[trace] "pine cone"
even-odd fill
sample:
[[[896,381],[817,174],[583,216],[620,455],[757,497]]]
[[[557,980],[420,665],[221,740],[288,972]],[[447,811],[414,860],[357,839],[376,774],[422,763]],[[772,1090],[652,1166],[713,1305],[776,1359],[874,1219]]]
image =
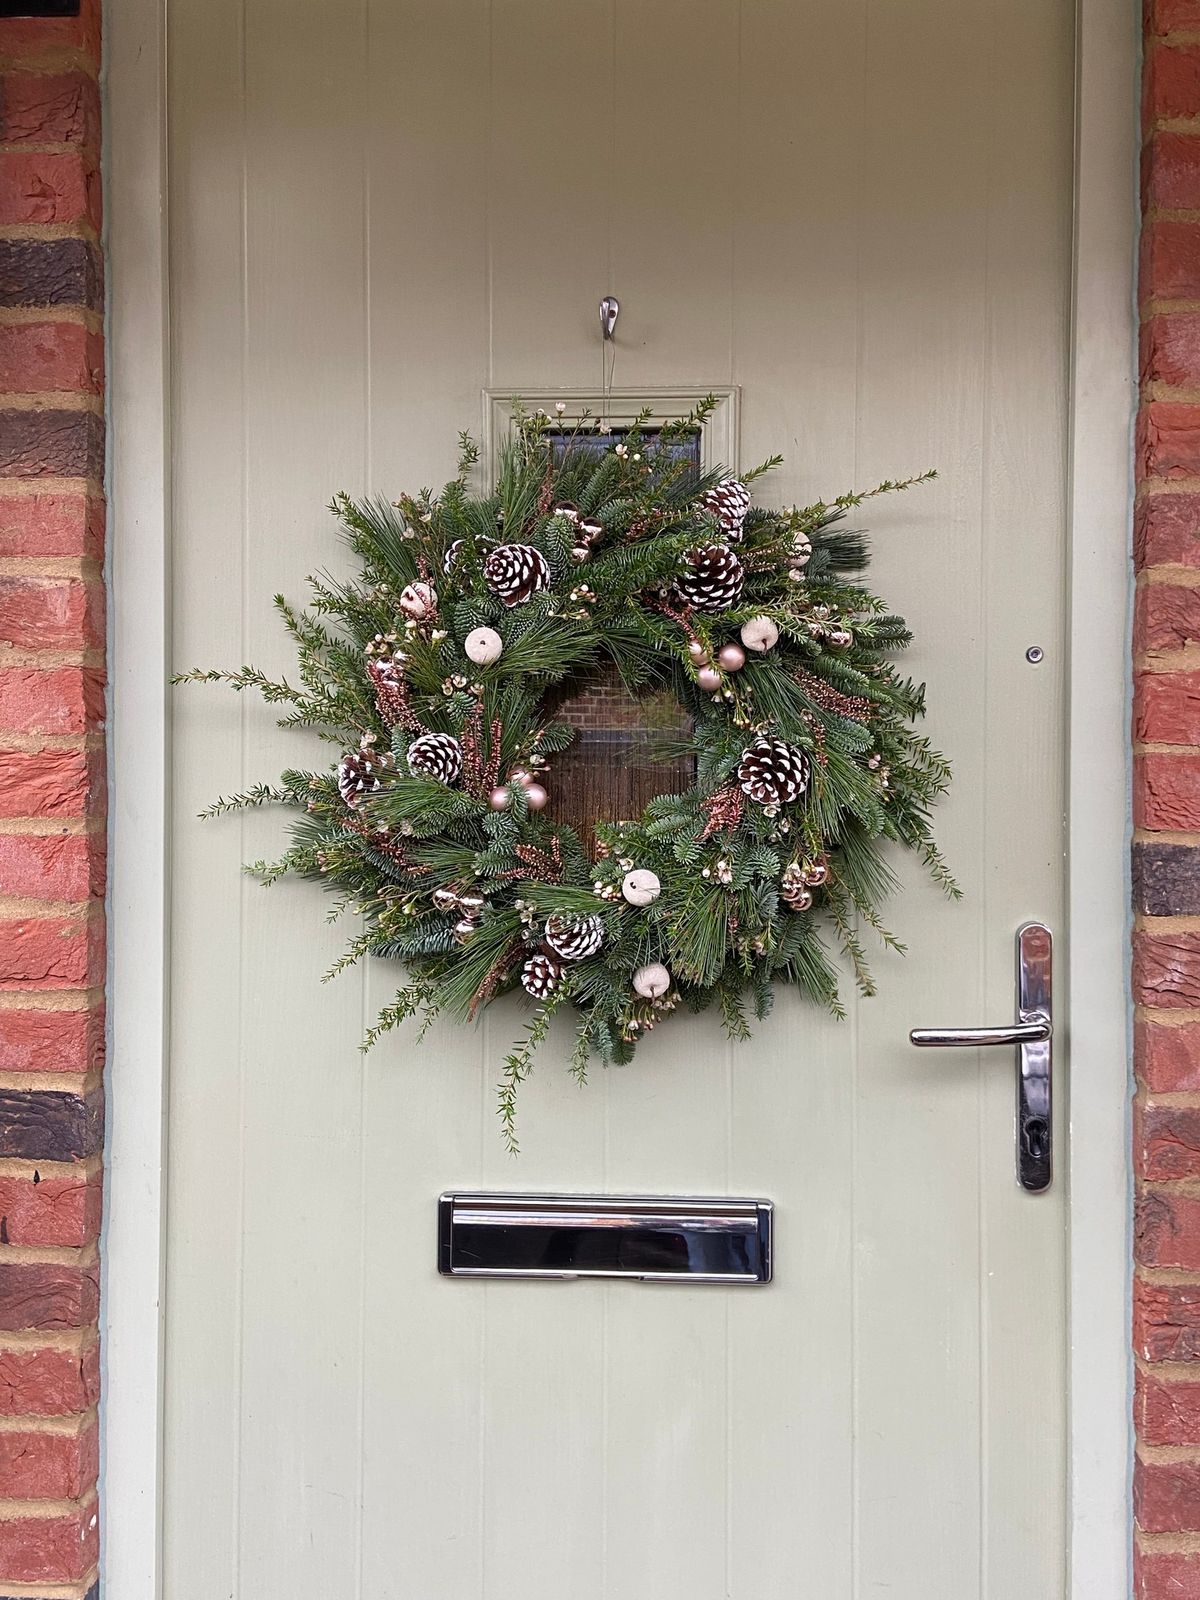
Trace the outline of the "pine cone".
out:
[[[600,917],[592,915],[575,916],[555,913],[547,919],[545,930],[545,942],[554,953],[566,961],[580,961],[596,954],[603,944],[603,925]]]
[[[741,538],[744,522],[751,503],[750,493],[743,483],[733,478],[727,478],[707,490],[702,497],[702,504],[715,515],[722,530],[730,541],[735,543]]]
[[[539,952],[529,957],[522,968],[521,979],[522,986],[534,999],[544,999],[553,994],[557,988],[562,976],[562,967],[552,956]]]
[[[407,688],[403,675],[402,664],[388,657],[368,658],[366,669],[373,688],[377,707],[383,720],[393,727],[403,721],[407,708]]]
[[[458,563],[467,552],[468,547],[465,539],[460,538],[453,541],[444,552],[442,560],[442,571],[445,576],[450,577]]]
[[[526,602],[535,593],[550,586],[550,570],[545,558],[536,547],[525,544],[506,544],[497,547],[486,558],[482,569],[487,587],[508,607]]]
[[[746,795],[772,813],[793,801],[807,789],[809,778],[808,760],[800,750],[780,739],[772,737],[761,737],[743,751],[737,771],[738,784]]]
[[[459,740],[451,735],[440,733],[428,733],[420,736],[410,745],[407,758],[410,773],[415,777],[426,777],[450,786],[457,782],[462,772],[463,750]]]
[[[348,806],[357,806],[365,795],[380,787],[379,771],[384,761],[367,746],[344,756],[337,768],[337,784],[343,800]]]
[[[697,611],[709,614],[719,614],[727,611],[740,599],[744,580],[744,570],[738,556],[726,545],[712,545],[686,552],[687,570],[676,580],[675,589],[679,599]]]

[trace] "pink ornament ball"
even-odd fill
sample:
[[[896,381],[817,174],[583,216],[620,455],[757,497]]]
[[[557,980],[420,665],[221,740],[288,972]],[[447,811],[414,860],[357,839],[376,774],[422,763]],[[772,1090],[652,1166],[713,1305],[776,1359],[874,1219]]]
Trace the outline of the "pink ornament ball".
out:
[[[498,786],[492,790],[489,796],[489,804],[491,809],[495,811],[506,811],[512,804],[512,795],[510,789],[506,786]]]
[[[706,692],[714,692],[720,689],[722,680],[720,673],[711,667],[703,667],[697,672],[696,680],[699,687]]]
[[[693,663],[700,665],[709,660],[709,652],[703,643],[699,640],[691,640],[687,647],[689,656]]]
[[[539,811],[544,808],[548,801],[548,793],[542,785],[531,782],[525,786],[526,803],[531,811]]]
[[[731,642],[722,647],[717,658],[721,667],[730,672],[739,670],[744,666],[746,658],[744,650],[738,645]]]

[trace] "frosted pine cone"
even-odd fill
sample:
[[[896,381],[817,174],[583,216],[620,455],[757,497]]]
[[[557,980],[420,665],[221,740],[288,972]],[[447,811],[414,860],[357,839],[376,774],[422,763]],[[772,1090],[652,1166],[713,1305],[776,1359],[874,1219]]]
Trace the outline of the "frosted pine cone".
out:
[[[497,547],[487,557],[483,566],[484,579],[490,591],[498,597],[507,608],[528,601],[534,593],[550,587],[550,570],[545,558],[536,547],[525,544],[506,544]]]
[[[442,560],[442,571],[445,576],[450,577],[455,567],[467,552],[467,541],[460,538],[453,541],[445,550]]]
[[[738,782],[743,792],[771,814],[798,798],[806,790],[809,780],[809,768],[807,758],[800,750],[778,738],[763,736],[743,751],[737,771]]]
[[[357,806],[365,795],[379,788],[380,780],[378,774],[383,762],[367,745],[359,750],[345,755],[337,767],[337,783],[343,801],[349,806]]]
[[[731,542],[736,543],[741,537],[745,520],[751,501],[750,493],[743,483],[733,478],[727,478],[707,490],[702,498],[702,504],[716,517],[721,528]]]
[[[368,658],[366,669],[375,694],[376,704],[381,716],[389,725],[394,726],[403,720],[407,708],[406,685],[403,675],[402,662],[388,657]]]
[[[787,867],[782,875],[780,892],[781,898],[790,909],[797,912],[807,911],[812,905],[813,899],[812,889],[807,885],[805,869],[798,862],[793,862]]]
[[[539,952],[529,957],[524,964],[521,975],[521,983],[526,992],[536,999],[545,999],[554,993],[561,981],[562,971],[560,964],[552,956]]]
[[[442,733],[428,733],[420,736],[410,745],[407,758],[410,773],[415,777],[429,778],[450,786],[457,782],[462,772],[463,752],[460,742],[454,736]]]
[[[596,954],[603,944],[603,925],[600,918],[594,915],[572,916],[564,914],[552,914],[547,920],[545,931],[545,941],[553,952],[566,961],[580,961]]]
[[[687,569],[676,581],[675,590],[679,599],[697,611],[709,614],[720,614],[729,610],[740,599],[744,580],[744,570],[738,556],[727,545],[712,545],[686,552]]]

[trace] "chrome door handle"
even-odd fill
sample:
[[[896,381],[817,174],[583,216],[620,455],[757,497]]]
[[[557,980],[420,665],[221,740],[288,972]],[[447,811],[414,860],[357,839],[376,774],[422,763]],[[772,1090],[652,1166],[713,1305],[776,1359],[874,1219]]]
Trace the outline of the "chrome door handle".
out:
[[[1043,1192],[1052,1181],[1052,935],[1047,927],[1037,922],[1023,925],[1017,932],[1017,1020],[1011,1024],[992,1027],[952,1029],[913,1029],[909,1035],[913,1045],[925,1047],[977,1047],[997,1045],[1016,1046],[1017,1065],[1017,1167],[1019,1184],[1029,1192]]]

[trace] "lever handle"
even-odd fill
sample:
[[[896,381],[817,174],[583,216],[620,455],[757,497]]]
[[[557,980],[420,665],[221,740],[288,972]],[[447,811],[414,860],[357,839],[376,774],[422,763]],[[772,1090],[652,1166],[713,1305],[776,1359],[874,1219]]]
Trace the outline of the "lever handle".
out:
[[[1049,929],[1040,923],[1028,923],[1017,931],[1017,1018],[1012,1024],[977,1028],[913,1029],[910,1034],[911,1043],[923,1047],[977,1047],[999,1045],[1015,1047],[1017,1062],[1017,1174],[1022,1187],[1032,1193],[1044,1191],[1051,1184],[1052,1174],[1052,937]]]
[[[909,1035],[913,1045],[926,1047],[976,1047],[998,1045],[1019,1045],[1050,1040],[1052,1033],[1052,1023],[1047,1019],[990,1027],[955,1029],[913,1029]]]

